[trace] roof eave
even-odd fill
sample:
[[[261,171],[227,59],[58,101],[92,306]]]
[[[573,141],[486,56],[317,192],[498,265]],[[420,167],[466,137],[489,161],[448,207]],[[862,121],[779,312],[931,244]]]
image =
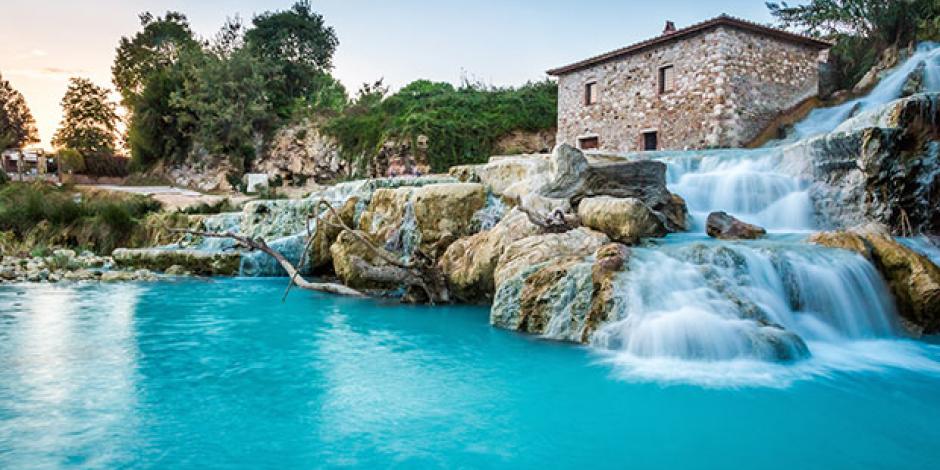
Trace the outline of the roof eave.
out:
[[[722,26],[736,27],[761,34],[767,35],[788,42],[797,43],[823,50],[833,47],[834,43],[824,40],[796,34],[724,15],[681,29],[671,34],[659,36],[639,42],[629,46],[567,65],[547,70],[546,73],[551,76],[560,76],[607,62],[626,56],[669,42],[682,39],[712,28]]]

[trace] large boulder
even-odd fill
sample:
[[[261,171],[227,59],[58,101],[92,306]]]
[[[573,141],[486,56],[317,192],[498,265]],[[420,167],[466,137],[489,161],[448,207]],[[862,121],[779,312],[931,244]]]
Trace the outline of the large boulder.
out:
[[[485,206],[486,195],[483,185],[476,183],[453,183],[451,184],[435,184],[418,188],[414,194],[414,214],[421,237],[421,249],[427,254],[435,258],[442,254],[448,245],[460,237],[470,234],[474,214]]]
[[[329,211],[319,217],[324,221],[316,226],[313,239],[310,243],[310,249],[308,256],[310,269],[319,269],[332,263],[331,247],[343,230],[339,223],[341,222],[350,227],[354,227],[356,208],[359,201],[358,197],[350,197],[342,207],[337,209],[336,213]]]
[[[497,264],[494,274],[495,286],[499,287],[502,283],[515,276],[527,268],[543,262],[568,258],[581,258],[592,254],[600,247],[609,242],[609,238],[604,234],[584,227],[563,233],[545,234],[532,236],[518,240],[510,244],[503,252]]]
[[[550,160],[549,182],[539,189],[539,194],[552,198],[566,198],[576,205],[583,199],[588,197],[604,195],[622,198],[638,198],[655,209],[670,201],[671,196],[666,187],[666,167],[664,163],[650,160],[630,161],[606,161],[590,164],[581,151],[566,144],[557,146]]]
[[[627,244],[635,244],[643,238],[665,236],[668,232],[662,220],[656,216],[650,208],[640,200],[636,198],[617,198],[606,196],[600,196],[583,199],[579,204],[578,213],[581,223],[585,226],[604,233],[613,240]]]
[[[766,230],[758,226],[744,222],[722,211],[710,213],[706,221],[706,232],[708,236],[715,238],[727,240],[740,239],[756,239],[766,235]]]
[[[895,299],[898,311],[909,330],[915,333],[934,334],[940,332],[940,268],[928,258],[899,243],[889,236],[869,231],[861,232],[838,231],[817,233],[810,237],[811,242],[830,247],[852,250],[871,260],[887,283]]]
[[[121,248],[114,250],[111,256],[116,266],[123,269],[144,269],[163,272],[174,266],[179,266],[194,274],[212,276],[231,276],[239,274],[241,255],[236,252],[214,252],[194,250],[181,250],[150,248],[146,249],[128,249]]]
[[[940,93],[916,94],[863,114],[841,124],[834,133],[799,143],[785,149],[785,154],[792,163],[806,162],[799,172],[811,177],[814,181],[808,191],[823,225],[838,227],[850,227],[873,221],[888,225],[894,233],[940,233],[940,185],[940,124]]]
[[[530,222],[527,216],[517,209],[513,209],[498,223],[492,229],[459,239],[449,246],[439,261],[439,267],[446,277],[452,295],[459,300],[472,303],[485,302],[491,300],[495,290],[494,273],[499,260],[505,249],[513,242],[539,233],[539,228]]]
[[[396,188],[378,188],[373,193],[369,205],[362,213],[359,219],[359,228],[367,233],[374,239],[384,244],[395,236],[403,225],[416,187],[398,187]]]
[[[590,256],[565,256],[528,266],[500,285],[491,312],[490,322],[495,326],[544,336],[552,339],[583,343],[589,342],[592,334],[600,324],[606,321],[615,303],[614,289],[616,274],[625,268],[629,255],[628,247],[618,244],[608,244],[597,250],[593,262]]]
[[[550,164],[548,155],[524,155],[507,157],[492,157],[488,163],[479,165],[468,165],[458,166],[450,168],[450,174],[464,182],[478,182],[483,184],[492,194],[509,199],[517,199],[526,195],[532,194],[548,181],[548,176]]]
[[[355,289],[376,290],[381,290],[393,288],[398,286],[381,283],[377,283],[366,276],[364,272],[371,267],[381,267],[389,265],[366,245],[359,240],[354,234],[347,230],[343,230],[337,237],[330,249],[335,274],[344,284]],[[359,231],[358,233],[374,244],[367,233]]]

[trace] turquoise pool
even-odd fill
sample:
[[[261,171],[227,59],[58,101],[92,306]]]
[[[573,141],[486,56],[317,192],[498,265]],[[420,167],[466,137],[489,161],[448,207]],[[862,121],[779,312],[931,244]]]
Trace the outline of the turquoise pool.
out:
[[[185,468],[437,467],[588,468],[787,468],[932,467],[940,458],[940,347],[923,342],[885,341],[852,345],[857,352],[814,350],[814,359],[791,365],[627,363],[589,348],[557,343],[491,328],[485,307],[412,307],[377,301],[353,300],[296,291],[282,305],[283,279],[191,281],[116,285],[0,285],[0,468],[116,467]]]

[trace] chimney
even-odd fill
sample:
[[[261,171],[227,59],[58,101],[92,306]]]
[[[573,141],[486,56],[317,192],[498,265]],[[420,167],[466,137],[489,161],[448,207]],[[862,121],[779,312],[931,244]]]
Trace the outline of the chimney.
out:
[[[667,35],[676,32],[676,28],[674,23],[673,21],[669,21],[667,20],[663,31],[663,35]]]

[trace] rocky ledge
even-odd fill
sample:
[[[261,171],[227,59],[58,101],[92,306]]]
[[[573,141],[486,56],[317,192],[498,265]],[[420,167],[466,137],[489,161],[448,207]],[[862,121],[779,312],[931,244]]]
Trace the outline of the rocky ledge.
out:
[[[4,256],[0,261],[0,282],[39,282],[56,283],[66,281],[97,281],[106,282],[129,281],[154,281],[160,278],[148,269],[132,269],[128,270],[114,269],[114,263],[111,257],[98,256],[88,252],[77,254],[72,250],[61,249],[55,251],[49,256],[20,257]],[[169,270],[167,274],[184,274],[177,267]]]
[[[906,328],[915,335],[940,333],[940,268],[929,259],[893,239],[883,227],[869,226],[853,230],[816,233],[810,237],[810,241],[820,245],[854,251],[871,261],[882,275],[895,299],[897,308]]]

